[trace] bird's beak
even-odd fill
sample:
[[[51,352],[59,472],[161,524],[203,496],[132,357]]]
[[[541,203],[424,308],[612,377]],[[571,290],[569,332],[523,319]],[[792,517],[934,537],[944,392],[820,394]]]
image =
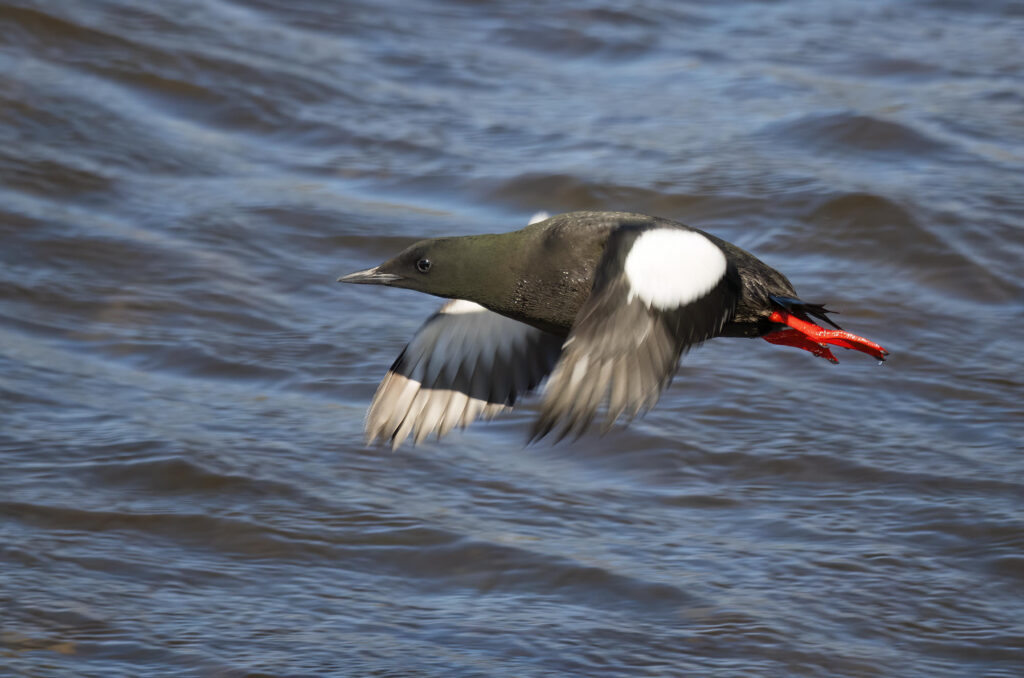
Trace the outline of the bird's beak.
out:
[[[395,274],[380,272],[379,266],[338,277],[337,282],[360,284],[379,284],[386,285],[399,279],[402,277]]]

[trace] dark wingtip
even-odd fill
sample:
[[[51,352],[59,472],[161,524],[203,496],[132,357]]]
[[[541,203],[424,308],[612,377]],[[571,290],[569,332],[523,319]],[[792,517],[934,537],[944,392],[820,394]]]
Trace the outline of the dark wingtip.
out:
[[[526,445],[532,445],[539,442],[550,434],[556,422],[552,419],[543,415],[534,420],[529,433]]]

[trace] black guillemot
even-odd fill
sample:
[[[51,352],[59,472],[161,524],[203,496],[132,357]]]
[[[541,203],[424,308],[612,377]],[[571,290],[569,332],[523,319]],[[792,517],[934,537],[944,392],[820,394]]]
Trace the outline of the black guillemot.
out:
[[[827,345],[856,349],[882,361],[888,353],[879,345],[841,329],[827,317],[824,305],[802,302],[785,276],[742,249],[705,232],[663,218],[620,212],[575,212],[555,216],[510,233],[425,239],[376,267],[343,276],[338,281],[406,288],[452,299],[424,323],[389,370],[376,392],[366,419],[367,441],[386,440],[396,449],[410,434],[417,443],[434,432],[440,438],[456,426],[465,427],[479,416],[492,417],[549,378],[530,439],[538,439],[557,429],[559,436],[583,433],[603,403],[607,405],[602,433],[624,414],[630,418],[653,406],[675,373],[681,355],[692,346],[717,336],[760,337],[772,343],[798,347],[834,363],[838,362]],[[836,329],[821,328],[814,320],[824,321]]]

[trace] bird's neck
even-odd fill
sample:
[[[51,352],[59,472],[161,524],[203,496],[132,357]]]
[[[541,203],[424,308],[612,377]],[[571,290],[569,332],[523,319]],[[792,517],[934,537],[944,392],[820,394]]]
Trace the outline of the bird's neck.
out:
[[[525,272],[527,268],[528,250],[527,243],[521,232],[457,237],[451,239],[450,247],[462,252],[451,258],[460,262],[457,280],[458,296],[480,304],[499,313],[506,315],[513,311],[516,304],[517,291],[521,289]]]
[[[573,237],[571,233],[531,227],[520,231],[482,236],[467,236],[466,247],[474,254],[466,259],[470,268],[468,275],[479,284],[465,287],[474,291],[466,298],[503,315],[557,335],[566,335],[574,322],[577,310],[590,292],[593,282],[593,267],[600,252],[598,239]]]

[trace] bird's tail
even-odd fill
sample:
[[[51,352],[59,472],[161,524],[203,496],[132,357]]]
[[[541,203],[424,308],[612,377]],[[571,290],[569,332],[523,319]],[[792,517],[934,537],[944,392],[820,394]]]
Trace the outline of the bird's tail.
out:
[[[842,329],[839,325],[829,318],[828,314],[835,313],[839,313],[825,308],[824,304],[816,304],[808,303],[796,298],[772,295],[770,298],[780,309],[784,310],[800,319],[810,322],[814,322],[812,318],[825,322],[837,329]]]

